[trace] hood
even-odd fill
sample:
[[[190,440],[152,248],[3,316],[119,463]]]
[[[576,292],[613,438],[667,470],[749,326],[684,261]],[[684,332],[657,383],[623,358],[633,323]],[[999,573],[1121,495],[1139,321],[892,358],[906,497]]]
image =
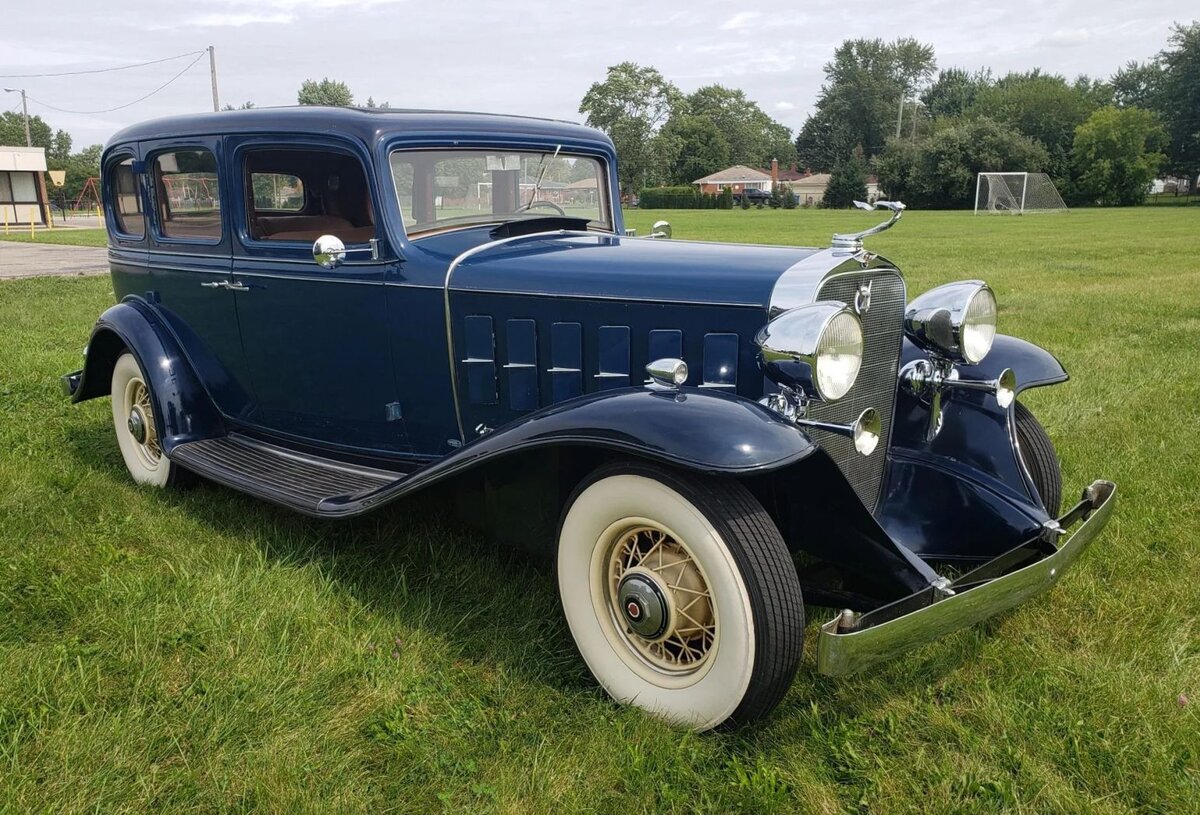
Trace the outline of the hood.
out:
[[[824,250],[809,248],[713,243],[560,232],[551,234],[531,235],[481,247],[455,265],[448,284],[451,290],[626,300],[631,301],[768,307],[777,282],[786,271]]]

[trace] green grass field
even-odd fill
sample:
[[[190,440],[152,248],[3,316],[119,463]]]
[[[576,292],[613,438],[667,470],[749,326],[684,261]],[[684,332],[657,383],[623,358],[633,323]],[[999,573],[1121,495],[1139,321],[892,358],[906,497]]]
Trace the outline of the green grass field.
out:
[[[50,244],[103,247],[107,246],[107,234],[105,229],[101,228],[60,229],[50,230],[38,229],[35,236],[31,237],[28,227],[21,229],[17,227],[10,227],[10,232],[6,234],[0,232],[0,240],[20,242],[32,242]]]
[[[1069,494],[1099,476],[1119,482],[1121,502],[1106,532],[1058,587],[1014,612],[935,643],[868,675],[833,681],[814,674],[810,653],[783,705],[761,726],[730,734],[688,735],[611,704],[589,678],[561,619],[551,569],[508,554],[463,529],[434,502],[418,499],[347,524],[313,522],[211,485],[172,495],[132,487],[113,441],[108,399],[71,407],[59,393],[57,375],[76,367],[92,321],[112,301],[108,279],[43,279],[0,283],[0,812],[507,812],[1195,813],[1200,810],[1200,440],[1200,263],[1196,263],[1200,210],[1162,208],[1015,218],[915,212],[868,244],[905,268],[911,294],[956,278],[983,276],[995,285],[1002,329],[1052,348],[1072,373],[1070,383],[1026,395],[1060,447]],[[677,238],[811,244],[875,222],[879,215],[845,212],[632,212],[628,218],[641,234],[660,216],[672,221]]]

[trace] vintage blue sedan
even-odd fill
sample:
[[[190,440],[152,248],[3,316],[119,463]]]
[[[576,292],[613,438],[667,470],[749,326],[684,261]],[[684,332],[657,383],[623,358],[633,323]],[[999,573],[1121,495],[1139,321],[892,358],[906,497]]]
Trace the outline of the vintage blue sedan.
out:
[[[151,121],[117,133],[102,154],[103,195],[116,300],[94,326],[82,369],[62,378],[74,402],[110,395],[118,447],[135,482],[169,489],[197,475],[313,516],[334,519],[363,514],[437,484],[454,491],[467,516],[502,541],[554,554],[565,620],[589,669],[613,697],[697,730],[745,722],[770,712],[786,692],[802,655],[805,601],[842,610],[818,630],[817,668],[834,675],[857,671],[1022,602],[1054,583],[1109,519],[1116,487],[1096,480],[1062,513],[1061,473],[1048,434],[1017,398],[1024,389],[1064,382],[1068,374],[1046,350],[996,331],[997,300],[982,280],[951,282],[910,300],[898,267],[863,246],[863,237],[900,219],[903,205],[880,201],[891,220],[863,233],[835,236],[828,249],[675,241],[666,222],[638,237],[623,228],[613,144],[603,133],[571,123],[482,113],[308,108],[239,111]]]

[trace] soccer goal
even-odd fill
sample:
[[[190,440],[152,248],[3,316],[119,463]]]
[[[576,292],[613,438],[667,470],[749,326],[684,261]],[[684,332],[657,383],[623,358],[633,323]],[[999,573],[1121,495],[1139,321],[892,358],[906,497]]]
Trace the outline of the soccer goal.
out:
[[[978,174],[975,204],[975,214],[986,213],[1021,214],[1033,212],[1066,211],[1067,207],[1048,175],[1044,173],[1004,172],[984,172]]]

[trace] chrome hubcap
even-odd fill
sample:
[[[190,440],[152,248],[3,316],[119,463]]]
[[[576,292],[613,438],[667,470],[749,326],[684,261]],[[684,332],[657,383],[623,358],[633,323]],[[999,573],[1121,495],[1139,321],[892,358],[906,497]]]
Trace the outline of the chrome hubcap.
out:
[[[134,440],[139,444],[145,444],[146,440],[146,425],[144,417],[139,406],[135,406],[129,414],[127,425],[129,431]]]

